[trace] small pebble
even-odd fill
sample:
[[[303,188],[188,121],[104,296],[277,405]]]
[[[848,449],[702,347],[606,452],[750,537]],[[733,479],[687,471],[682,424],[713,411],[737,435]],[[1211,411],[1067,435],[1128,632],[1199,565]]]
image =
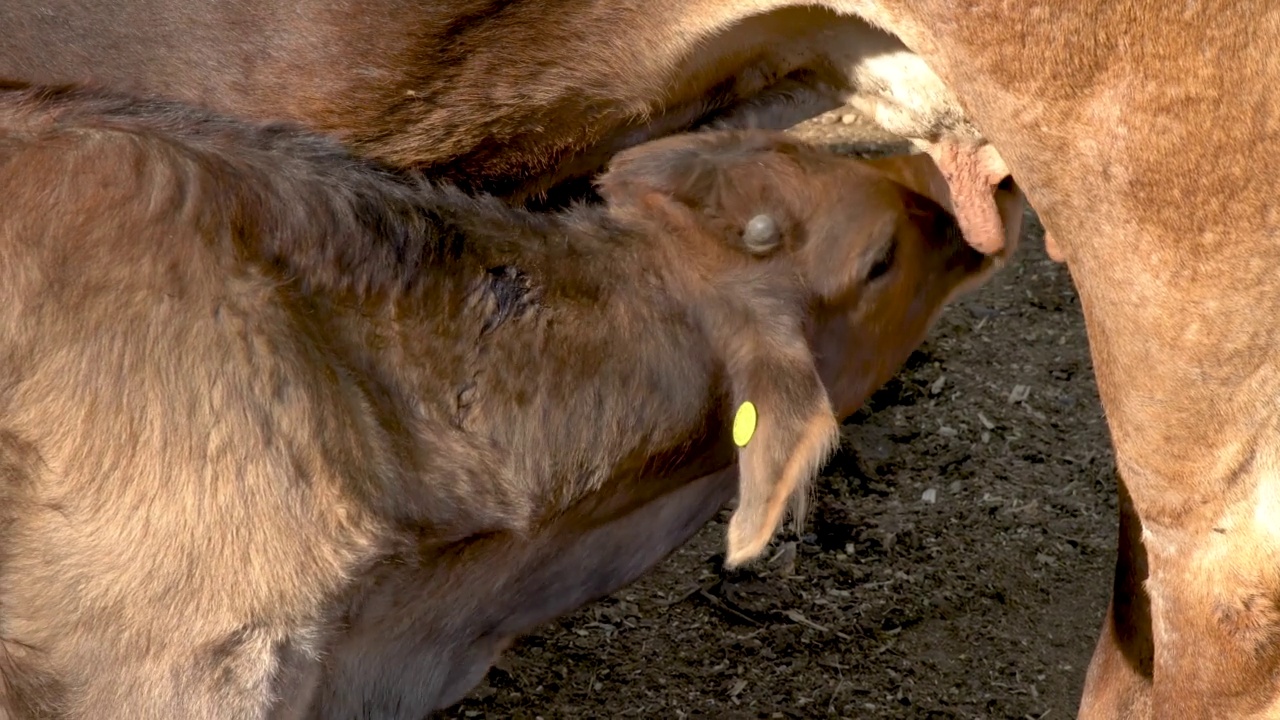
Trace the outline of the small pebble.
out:
[[[937,488],[929,488],[922,493],[921,500],[927,504],[931,504],[936,503],[938,492]]]
[[[941,375],[930,385],[929,390],[930,394],[935,395],[939,394],[943,390],[946,380],[946,375]]]

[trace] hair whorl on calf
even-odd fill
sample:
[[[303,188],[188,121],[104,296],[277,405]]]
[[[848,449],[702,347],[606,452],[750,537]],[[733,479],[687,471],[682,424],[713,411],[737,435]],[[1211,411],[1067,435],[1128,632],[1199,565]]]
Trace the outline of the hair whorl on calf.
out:
[[[812,183],[805,178],[810,169],[802,167],[795,157],[809,149],[781,134],[756,131],[727,131],[676,136],[654,141],[619,153],[596,183],[600,194],[612,205],[622,209],[632,206],[646,208],[659,199],[670,207],[682,208],[703,232],[711,233],[730,245],[757,256],[768,255],[776,249],[796,241],[804,222],[805,193]]]
[[[759,255],[766,254],[777,248],[781,241],[781,230],[778,226],[777,222],[770,214],[762,213],[755,216],[747,223],[742,235],[743,243],[750,252]]]

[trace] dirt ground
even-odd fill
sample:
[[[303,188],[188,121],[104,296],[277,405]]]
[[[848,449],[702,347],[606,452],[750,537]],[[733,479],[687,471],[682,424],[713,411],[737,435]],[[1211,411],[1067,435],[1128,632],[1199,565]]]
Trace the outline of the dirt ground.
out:
[[[824,470],[805,535],[779,538],[769,560],[733,574],[721,569],[726,512],[646,577],[615,595],[541,629],[519,641],[470,697],[444,714],[451,718],[1061,718],[1074,717],[1084,673],[1106,604],[1114,548],[1115,512],[1113,461],[1094,382],[1079,304],[1065,268],[1046,259],[1039,223],[1031,216],[1016,263],[948,310],[905,368],[844,426],[842,449]],[[882,153],[904,147],[840,111],[797,128],[797,134],[847,152]]]

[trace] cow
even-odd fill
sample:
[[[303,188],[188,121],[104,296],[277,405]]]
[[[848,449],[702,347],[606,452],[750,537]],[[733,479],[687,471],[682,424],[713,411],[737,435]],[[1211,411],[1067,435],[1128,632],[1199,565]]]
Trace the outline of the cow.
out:
[[[604,202],[539,214],[349,152],[334,139],[287,123],[251,122],[182,103],[77,87],[7,82],[0,88],[0,558],[0,716],[83,718],[419,717],[459,700],[516,634],[624,585],[663,557],[737,494],[726,540],[726,563],[734,567],[760,555],[791,506],[801,519],[806,485],[834,444],[837,425],[899,367],[949,300],[984,281],[1004,261],[967,243],[928,154],[873,164],[827,153],[766,130],[706,132],[655,140],[620,153],[596,182]],[[1011,249],[1021,222],[1022,194],[1007,184],[996,192]]]
[[[1116,454],[1119,502],[1118,550],[1112,596],[1085,680],[1079,715],[1083,718],[1243,718],[1280,716],[1280,549],[1277,518],[1280,393],[1280,300],[1274,268],[1280,265],[1280,221],[1269,171],[1280,162],[1280,98],[1274,89],[1279,78],[1280,8],[1261,0],[1160,3],[1139,0],[1007,3],[990,0],[956,3],[933,0],[844,0],[823,5],[858,15],[901,38],[949,87],[1039,211],[1056,258],[1065,261],[1081,298],[1097,380]]]

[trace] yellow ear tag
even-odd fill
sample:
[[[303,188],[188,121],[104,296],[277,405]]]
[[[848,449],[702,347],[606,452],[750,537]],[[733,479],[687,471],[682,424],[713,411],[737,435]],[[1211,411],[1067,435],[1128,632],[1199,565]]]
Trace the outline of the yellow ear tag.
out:
[[[747,400],[739,408],[734,418],[732,433],[735,444],[740,447],[745,447],[752,437],[755,431],[757,422],[757,413],[754,404]]]

